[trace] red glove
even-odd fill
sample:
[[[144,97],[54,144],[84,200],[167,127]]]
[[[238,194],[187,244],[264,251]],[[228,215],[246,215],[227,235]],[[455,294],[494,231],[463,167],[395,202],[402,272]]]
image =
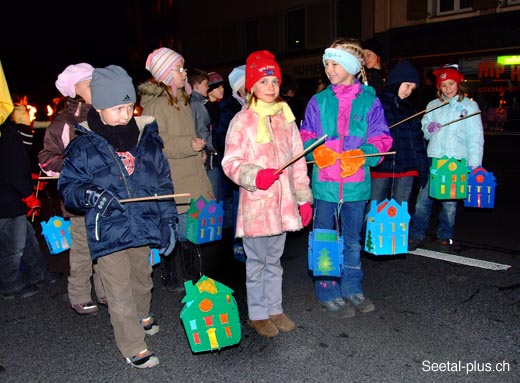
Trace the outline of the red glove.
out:
[[[36,216],[40,213],[41,205],[40,201],[38,199],[35,195],[34,193],[23,199],[22,200],[30,210],[27,213],[27,217],[29,217],[33,215]]]
[[[307,203],[304,204],[299,206],[299,209],[302,221],[303,226],[307,226],[310,222],[312,218],[313,214],[313,209],[311,204],[307,202]]]
[[[280,175],[281,174],[276,174],[274,173],[278,170],[269,168],[267,169],[263,169],[258,172],[256,178],[255,183],[258,189],[265,190],[267,190],[274,182],[275,181],[279,179]]]

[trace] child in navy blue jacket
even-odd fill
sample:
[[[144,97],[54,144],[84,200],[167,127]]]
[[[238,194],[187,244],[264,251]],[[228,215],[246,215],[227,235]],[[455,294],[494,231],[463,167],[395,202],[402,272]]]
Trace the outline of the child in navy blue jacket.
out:
[[[112,65],[94,70],[91,81],[92,109],[88,112],[87,121],[76,126],[78,137],[67,146],[64,164],[58,183],[58,190],[68,210],[85,213],[87,236],[92,258],[96,260],[105,290],[109,312],[117,346],[128,363],[137,368],[150,368],[159,364],[159,360],[146,346],[145,335],[153,335],[159,331],[159,326],[150,311],[152,282],[151,267],[148,258],[150,247],[160,247],[160,254],[168,255],[172,252],[176,239],[173,227],[178,215],[174,199],[162,199],[121,204],[120,199],[168,195],[174,192],[168,163],[163,151],[163,143],[158,133],[158,125],[152,116],[133,117],[136,95],[132,80],[123,68]]]

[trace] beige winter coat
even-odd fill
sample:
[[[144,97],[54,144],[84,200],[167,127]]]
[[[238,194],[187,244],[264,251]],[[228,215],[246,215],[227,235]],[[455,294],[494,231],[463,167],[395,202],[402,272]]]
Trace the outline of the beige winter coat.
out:
[[[153,82],[149,81],[140,85],[138,89],[141,96],[141,105],[143,109],[143,115],[151,115],[156,118],[159,128],[159,133],[164,142],[164,151],[170,166],[175,193],[190,193],[193,200],[201,196],[207,199],[215,199],[202,159],[202,152],[195,152],[191,146],[192,139],[196,137],[194,122],[189,104],[185,105],[179,93],[177,107],[169,105],[167,96],[163,89]],[[177,207],[179,214],[185,213],[189,207],[186,198],[177,199]]]

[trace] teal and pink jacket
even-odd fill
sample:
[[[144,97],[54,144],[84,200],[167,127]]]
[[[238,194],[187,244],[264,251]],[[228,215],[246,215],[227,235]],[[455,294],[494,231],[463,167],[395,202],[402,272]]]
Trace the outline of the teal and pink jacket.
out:
[[[360,149],[366,154],[374,154],[388,151],[392,145],[392,138],[384,114],[383,108],[372,87],[363,85],[357,81],[352,85],[330,85],[325,89],[312,97],[307,106],[303,123],[300,132],[305,149],[327,133],[324,144],[338,154],[349,150]],[[371,192],[370,167],[375,166],[382,160],[382,156],[366,157],[366,163],[353,175],[342,178],[339,158],[334,165],[320,169],[314,163],[311,187],[315,199],[331,202],[355,202],[369,199]],[[312,150],[307,156],[307,160],[314,161]]]

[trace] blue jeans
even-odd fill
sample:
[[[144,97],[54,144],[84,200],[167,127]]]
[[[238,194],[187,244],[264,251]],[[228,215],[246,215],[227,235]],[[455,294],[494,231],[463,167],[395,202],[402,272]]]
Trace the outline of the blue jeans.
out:
[[[330,301],[337,298],[363,293],[361,284],[363,277],[360,258],[361,246],[360,240],[364,222],[365,201],[360,201],[356,202],[346,202],[342,204],[339,216],[340,232],[344,239],[344,269],[341,277],[315,277],[314,280],[317,298],[319,302]],[[338,203],[328,202],[320,200],[314,200],[314,206],[315,210],[314,223],[314,228],[333,229],[336,227],[336,220],[338,209]]]
[[[409,238],[420,241],[424,239],[427,233],[430,221],[432,206],[437,200],[429,197],[429,181],[424,187],[419,190],[415,207],[415,212],[411,220]],[[437,238],[444,239],[453,238],[457,206],[458,200],[438,200],[443,205],[439,217],[439,225],[437,229]]]
[[[409,177],[386,178],[371,178],[371,200],[376,200],[378,204],[385,199],[390,199],[392,198],[401,205],[403,201],[409,202],[408,201],[410,197],[414,181],[414,176],[407,176]]]
[[[36,238],[34,228],[25,215],[23,215],[13,218],[0,218],[0,292],[5,293],[12,293],[20,290],[27,285],[37,283],[43,280],[47,272],[47,265]]]

